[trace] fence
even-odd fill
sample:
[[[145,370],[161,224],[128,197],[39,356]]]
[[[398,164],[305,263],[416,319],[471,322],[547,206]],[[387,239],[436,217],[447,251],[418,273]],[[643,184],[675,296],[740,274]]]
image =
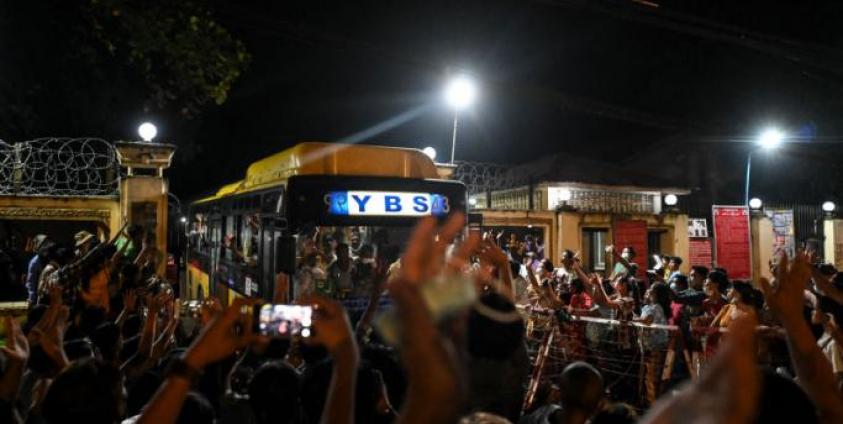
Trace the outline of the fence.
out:
[[[570,321],[560,322],[552,310],[528,307],[520,309],[527,324],[527,341],[533,365],[530,381],[523,408],[528,411],[536,401],[542,386],[550,385],[557,381],[565,366],[576,361],[585,361],[596,367],[602,374],[608,397],[612,400],[626,402],[643,412],[658,397],[679,382],[697,377],[715,352],[722,330],[697,328],[685,334],[675,325],[654,325],[583,316],[573,316]],[[788,365],[789,361],[783,339],[765,336],[760,338],[759,362],[773,366]]]
[[[34,140],[11,144],[0,141],[0,195],[27,196],[57,196],[61,197],[80,196],[115,196],[119,194],[120,170],[116,149],[109,143],[104,140],[95,138],[43,138]]]

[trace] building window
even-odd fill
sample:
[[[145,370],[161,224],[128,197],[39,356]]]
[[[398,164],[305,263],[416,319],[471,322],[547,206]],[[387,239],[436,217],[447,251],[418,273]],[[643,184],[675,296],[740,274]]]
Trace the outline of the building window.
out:
[[[605,252],[608,230],[604,229],[583,229],[583,251],[585,255],[583,262],[588,265],[588,269],[595,271],[606,271],[606,256]]]

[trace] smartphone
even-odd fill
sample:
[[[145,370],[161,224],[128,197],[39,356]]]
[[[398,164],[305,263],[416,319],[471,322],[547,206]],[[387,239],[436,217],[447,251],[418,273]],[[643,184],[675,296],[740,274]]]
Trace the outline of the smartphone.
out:
[[[265,304],[259,310],[257,322],[260,334],[271,337],[284,338],[301,337],[306,338],[311,336],[312,330],[313,307],[309,306],[278,304]]]

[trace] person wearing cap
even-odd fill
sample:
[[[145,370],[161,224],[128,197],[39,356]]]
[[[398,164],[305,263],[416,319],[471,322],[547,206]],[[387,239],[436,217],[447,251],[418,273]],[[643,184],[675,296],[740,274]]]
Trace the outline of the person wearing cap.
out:
[[[38,285],[41,274],[48,261],[46,257],[47,248],[52,244],[44,234],[37,234],[32,241],[32,247],[35,254],[28,264],[26,280],[26,287],[28,294],[28,300],[30,305],[35,305],[37,301]]]
[[[80,258],[85,256],[92,249],[94,245],[96,240],[93,234],[87,231],[83,230],[75,234],[74,238],[75,240],[76,255]]]

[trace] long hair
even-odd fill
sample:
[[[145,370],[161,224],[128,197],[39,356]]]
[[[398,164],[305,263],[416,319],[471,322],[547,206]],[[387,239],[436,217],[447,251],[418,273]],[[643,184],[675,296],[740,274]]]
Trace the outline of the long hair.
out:
[[[666,317],[670,310],[671,298],[671,291],[669,287],[665,284],[660,282],[653,285],[650,289],[655,297],[656,303],[662,307],[663,312]]]

